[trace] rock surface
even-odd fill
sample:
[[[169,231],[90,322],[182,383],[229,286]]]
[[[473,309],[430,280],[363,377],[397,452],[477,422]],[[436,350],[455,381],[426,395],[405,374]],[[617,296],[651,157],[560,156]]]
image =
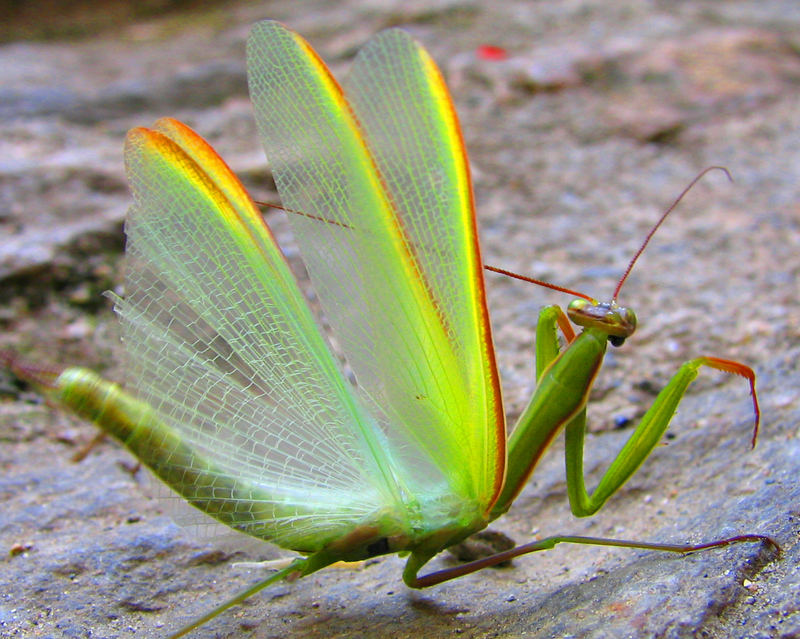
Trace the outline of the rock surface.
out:
[[[592,397],[586,467],[592,485],[631,431],[615,427],[638,418],[682,361],[703,353],[750,362],[757,369],[763,420],[759,444],[750,452],[751,409],[744,381],[703,371],[682,405],[665,442],[596,517],[577,521],[569,514],[559,442],[545,459],[509,514],[493,526],[520,542],[557,532],[693,543],[745,532],[771,534],[784,548],[780,559],[754,543],[679,558],[645,551],[564,546],[424,591],[410,591],[401,583],[402,559],[386,556],[348,570],[330,569],[294,583],[280,583],[213,621],[195,636],[308,637],[790,637],[799,635],[800,442],[800,286],[800,6],[794,1],[661,3],[575,1],[554,3],[422,2],[327,3],[317,2],[226,5],[226,9],[156,17],[71,41],[18,40],[0,48],[0,348],[10,346],[39,361],[84,364],[122,381],[113,316],[100,292],[121,285],[122,220],[129,201],[122,170],[121,143],[125,130],[168,114],[186,121],[211,142],[260,200],[277,200],[255,134],[244,84],[244,43],[250,23],[265,17],[280,19],[309,39],[337,73],[342,73],[359,45],[384,26],[402,25],[427,46],[448,78],[470,152],[485,261],[600,296],[608,294],[652,223],[699,171],[717,163],[729,168],[735,182],[713,173],[696,186],[653,242],[620,296],[637,311],[642,328],[623,348],[610,354]],[[277,556],[274,548],[192,538],[149,496],[130,456],[112,442],[101,443],[79,464],[69,458],[94,436],[94,428],[48,406],[4,372],[0,373],[0,549],[0,635],[11,637],[161,637],[257,580],[263,572],[237,563]],[[565,303],[564,297],[488,274],[487,284],[508,411],[512,422],[532,389],[531,364],[536,314],[544,303]],[[278,213],[266,217],[295,260],[286,226]],[[502,46],[506,59],[480,59],[479,45]]]

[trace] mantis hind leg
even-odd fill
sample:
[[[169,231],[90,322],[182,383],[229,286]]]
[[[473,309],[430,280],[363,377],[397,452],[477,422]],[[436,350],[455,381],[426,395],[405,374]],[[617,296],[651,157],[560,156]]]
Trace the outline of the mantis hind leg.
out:
[[[699,357],[684,364],[661,392],[604,474],[594,492],[589,495],[584,484],[583,457],[586,415],[585,408],[567,424],[565,431],[566,443],[565,452],[567,487],[572,512],[577,516],[590,516],[599,510],[608,498],[622,486],[638,468],[659,442],[689,385],[697,376],[700,366],[706,366],[745,377],[749,381],[754,405],[755,425],[752,441],[754,447],[760,419],[760,415],[755,388],[755,376],[753,370],[740,363],[713,357]]]
[[[771,538],[765,535],[745,534],[700,544],[674,544],[642,542],[629,540],[567,535],[553,536],[525,544],[503,552],[465,564],[454,566],[418,577],[417,573],[429,558],[412,555],[409,559],[404,572],[404,581],[410,588],[425,588],[499,564],[525,554],[551,549],[560,543],[621,547],[670,552],[682,554],[728,546],[732,544],[752,542],[761,543],[772,548],[775,553],[780,554],[782,548]]]

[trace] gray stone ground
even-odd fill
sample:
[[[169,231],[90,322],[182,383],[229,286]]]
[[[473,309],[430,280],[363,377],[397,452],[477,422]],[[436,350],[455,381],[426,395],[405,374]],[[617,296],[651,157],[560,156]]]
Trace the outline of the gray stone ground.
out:
[[[728,166],[736,182],[712,174],[690,194],[645,255],[622,295],[642,320],[639,334],[609,356],[593,396],[587,466],[594,481],[631,430],[614,428],[616,418],[636,419],[681,362],[697,354],[714,354],[753,363],[758,373],[764,422],[758,447],[749,451],[751,417],[745,382],[705,371],[686,398],[663,445],[599,515],[583,521],[569,516],[558,442],[510,513],[494,525],[520,542],[558,532],[664,541],[701,541],[744,532],[770,533],[785,549],[780,559],[754,544],[680,557],[628,550],[565,546],[425,591],[409,591],[401,582],[402,560],[385,556],[350,570],[330,569],[293,584],[279,584],[199,630],[197,637],[743,637],[800,637],[798,517],[800,294],[800,4],[791,0],[659,3],[578,0],[567,2],[490,2],[246,3],[195,13],[155,17],[70,41],[17,41],[0,46],[0,342],[44,361],[87,364],[118,380],[125,376],[116,363],[114,319],[100,292],[119,285],[123,216],[129,201],[122,172],[121,143],[125,130],[168,114],[189,122],[219,150],[260,200],[276,199],[254,132],[244,84],[243,44],[250,23],[265,16],[280,19],[305,35],[340,74],[359,45],[383,26],[402,25],[428,46],[448,77],[471,154],[485,261],[605,296],[650,225],[697,172],[713,163]],[[55,410],[0,372],[0,637],[159,637],[258,579],[261,572],[237,563],[276,555],[272,548],[199,539],[179,528],[148,493],[129,456],[112,442],[103,442],[80,464],[69,458],[94,435],[93,427]],[[490,275],[487,281],[509,415],[515,418],[531,390],[531,354],[537,310],[564,297]],[[479,60],[474,51],[481,43],[504,46],[510,55],[505,61]],[[268,214],[281,241],[289,238],[279,214]]]

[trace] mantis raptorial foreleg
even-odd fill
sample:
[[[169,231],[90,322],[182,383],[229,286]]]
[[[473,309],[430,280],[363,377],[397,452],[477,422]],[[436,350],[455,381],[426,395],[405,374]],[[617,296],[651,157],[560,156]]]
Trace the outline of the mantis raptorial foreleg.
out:
[[[509,461],[506,487],[493,511],[493,517],[501,515],[521,489],[547,445],[563,426],[566,431],[566,461],[568,493],[572,510],[576,516],[589,516],[598,511],[609,497],[632,475],[659,442],[688,386],[696,377],[701,365],[744,376],[749,381],[754,405],[755,416],[754,443],[760,416],[755,387],[755,376],[752,369],[740,363],[713,357],[700,357],[685,363],[658,396],[609,467],[591,496],[586,490],[583,475],[583,453],[586,422],[586,402],[609,341],[620,343],[625,337],[622,326],[626,321],[627,310],[617,306],[586,303],[579,299],[579,304],[569,307],[573,319],[590,316],[584,331],[576,337],[563,310],[553,305],[542,310],[537,328],[536,360],[537,390],[519,420],[509,441]],[[556,330],[561,329],[568,345],[561,351]],[[635,328],[635,316],[631,316],[631,325]]]
[[[602,477],[591,496],[585,488],[583,469],[584,436],[586,429],[586,415],[585,410],[568,423],[565,430],[565,457],[568,494],[572,512],[577,516],[590,516],[599,510],[610,496],[618,490],[639,467],[661,439],[689,385],[697,376],[700,367],[705,366],[743,375],[750,380],[755,408],[756,420],[753,443],[758,428],[759,412],[754,386],[754,374],[750,368],[738,363],[723,361],[735,365],[742,370],[734,370],[724,367],[717,358],[699,357],[683,364],[667,385],[660,393]]]

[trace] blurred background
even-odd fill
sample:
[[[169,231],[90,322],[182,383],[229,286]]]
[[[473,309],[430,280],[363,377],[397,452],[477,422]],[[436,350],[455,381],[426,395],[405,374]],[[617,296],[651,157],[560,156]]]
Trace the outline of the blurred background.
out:
[[[204,636],[419,636],[789,636],[800,631],[793,594],[797,592],[798,412],[800,306],[800,4],[792,0],[659,2],[568,0],[561,1],[181,2],[0,2],[0,348],[10,347],[37,361],[90,366],[123,383],[115,321],[104,290],[123,292],[124,215],[130,202],[123,170],[122,143],[126,131],[167,115],[183,120],[211,142],[259,201],[278,201],[256,134],[246,88],[244,45],[251,23],[263,18],[279,19],[303,35],[341,78],[359,47],[383,27],[404,27],[427,47],[449,81],[470,157],[485,262],[606,298],[651,226],[696,174],[712,164],[728,167],[735,182],[713,172],[690,192],[645,253],[619,299],[636,310],[642,328],[621,350],[610,352],[592,396],[586,466],[592,486],[657,393],[683,361],[704,354],[741,360],[757,369],[763,417],[760,445],[749,452],[752,417],[746,382],[704,370],[682,406],[663,446],[595,518],[577,521],[568,512],[559,442],[509,514],[493,526],[521,542],[559,532],[693,543],[743,532],[771,533],[785,548],[779,563],[753,545],[681,558],[597,548],[563,548],[418,593],[404,588],[401,559],[384,556],[354,570],[331,570],[294,584],[281,584],[214,622]],[[80,464],[69,459],[95,435],[93,427],[54,409],[5,371],[0,371],[0,549],[0,633],[4,636],[160,636],[255,581],[261,573],[234,564],[275,555],[267,546],[242,548],[186,535],[148,494],[130,456],[112,442],[103,442]],[[566,297],[488,273],[486,280],[510,425],[532,392],[533,343],[538,310],[547,303],[567,304]],[[265,214],[302,281],[304,272],[281,212]]]

